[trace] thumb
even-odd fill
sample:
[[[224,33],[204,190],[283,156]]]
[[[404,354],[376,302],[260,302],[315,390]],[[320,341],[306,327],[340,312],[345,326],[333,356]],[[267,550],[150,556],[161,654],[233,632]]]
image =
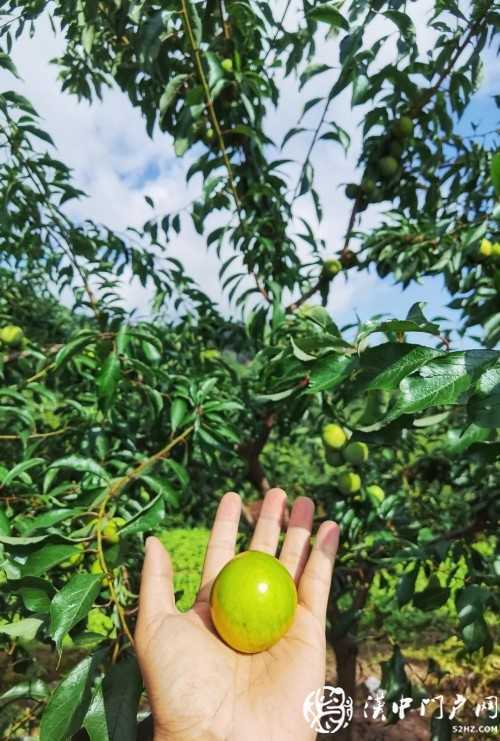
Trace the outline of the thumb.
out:
[[[150,537],[146,539],[145,556],[141,578],[139,601],[139,610],[136,635],[139,640],[147,633],[150,625],[166,615],[176,613],[175,601],[173,585],[173,571],[169,555],[158,538]]]

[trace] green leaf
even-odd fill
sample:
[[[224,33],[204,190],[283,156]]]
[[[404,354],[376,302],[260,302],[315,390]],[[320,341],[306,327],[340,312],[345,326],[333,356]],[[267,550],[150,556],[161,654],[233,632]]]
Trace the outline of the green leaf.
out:
[[[378,389],[390,391],[398,388],[401,381],[407,376],[433,359],[444,355],[441,351],[422,346],[404,343],[383,343],[367,350],[361,354],[361,362],[362,375],[357,381],[357,388],[359,392]]]
[[[309,17],[315,21],[327,23],[329,25],[333,28],[341,28],[347,32],[349,29],[349,25],[345,18],[342,15],[334,4],[324,4],[316,7],[309,12]]]
[[[500,364],[488,369],[481,375],[476,387],[476,393],[471,399],[468,406],[469,417],[477,426],[485,428],[496,428],[500,427]]]
[[[5,634],[12,638],[22,639],[28,641],[34,640],[40,627],[43,624],[43,620],[36,618],[27,618],[8,624],[0,624],[0,634]]]
[[[7,516],[2,508],[0,506],[0,535],[4,535],[9,536],[11,531],[10,522]]]
[[[50,465],[49,469],[67,468],[80,473],[85,473],[94,475],[106,481],[110,481],[110,477],[103,467],[93,460],[89,458],[85,458],[77,455],[71,455],[57,460]]]
[[[4,479],[3,478],[2,487],[6,487],[22,474],[34,467],[47,463],[43,458],[32,458],[18,464],[12,468]]]
[[[419,564],[416,564],[411,570],[403,574],[397,586],[396,595],[399,608],[410,602],[414,596],[416,580],[419,572]]]
[[[137,714],[139,701],[142,691],[142,678],[135,658],[129,655],[126,659],[114,665],[106,675],[101,686],[95,692],[83,725],[90,737],[90,741],[136,741],[137,733]]]
[[[164,92],[160,98],[159,107],[160,115],[164,115],[168,110],[174,101],[180,89],[184,82],[188,77],[188,75],[184,73],[177,75],[170,80],[166,87]]]
[[[224,78],[224,71],[216,54],[209,51],[204,54],[206,60],[208,64],[208,80],[209,86],[212,90],[219,81]]]
[[[27,576],[20,579],[14,579],[9,581],[9,588],[12,592],[20,595],[27,610],[33,612],[48,613],[50,608],[50,603],[54,590],[52,584],[44,579],[31,576]]]
[[[86,616],[100,591],[102,582],[101,575],[84,573],[75,575],[57,594],[52,601],[50,608],[51,623],[49,632],[55,642],[58,649],[60,650],[63,638],[76,623]]]
[[[357,359],[351,356],[334,353],[329,353],[316,361],[313,365],[309,366],[309,384],[307,387],[307,393],[316,393],[327,390],[331,390],[338,386],[353,370],[357,364]]]
[[[450,591],[447,587],[442,587],[437,576],[432,576],[429,580],[427,587],[423,591],[415,593],[413,597],[413,605],[419,609],[426,611],[436,610],[446,604],[450,596]]]
[[[93,333],[86,330],[84,335],[75,338],[61,348],[58,352],[55,359],[55,370],[61,369],[61,367],[81,350],[88,345],[96,341]]]
[[[52,695],[42,716],[40,728],[40,741],[66,741],[80,729],[91,700],[91,693],[93,681],[99,665],[103,658],[103,652],[98,652],[93,655],[89,656],[84,659],[72,669],[58,686]]]
[[[417,303],[411,308],[405,320],[397,320],[395,319],[382,322],[368,322],[364,324],[357,337],[358,345],[372,334],[380,332],[387,334],[392,333],[396,335],[400,335],[409,332],[433,334],[437,336],[441,333],[439,326],[428,321],[423,314],[421,308],[422,304]]]
[[[497,195],[500,199],[500,152],[497,152],[492,156],[490,169],[492,181]]]
[[[79,511],[78,509],[61,508],[50,511],[30,519],[25,517],[16,519],[16,527],[21,531],[23,535],[28,535],[40,528],[46,529],[73,516],[73,517],[77,515]]]
[[[49,691],[47,684],[42,679],[35,679],[31,680],[25,680],[7,689],[4,693],[0,694],[0,707],[5,704],[21,699],[27,698],[42,701],[48,697]]]
[[[188,408],[186,400],[182,398],[178,397],[173,400],[170,412],[170,420],[171,430],[174,434],[182,422],[185,417]]]
[[[39,576],[43,575],[52,568],[63,561],[76,554],[79,551],[74,546],[65,544],[48,544],[43,546],[29,555],[26,562],[22,567],[21,571],[23,576]]]
[[[154,500],[147,505],[144,509],[128,522],[124,527],[119,530],[122,537],[147,531],[153,530],[165,519],[165,501],[163,495],[159,494]]]
[[[99,397],[106,411],[110,408],[114,400],[121,373],[121,366],[119,358],[115,352],[111,352],[104,363],[101,371],[96,380],[96,382],[99,392]]]
[[[353,81],[352,104],[354,106],[367,102],[370,98],[372,94],[372,87],[369,79],[364,75],[356,75]]]

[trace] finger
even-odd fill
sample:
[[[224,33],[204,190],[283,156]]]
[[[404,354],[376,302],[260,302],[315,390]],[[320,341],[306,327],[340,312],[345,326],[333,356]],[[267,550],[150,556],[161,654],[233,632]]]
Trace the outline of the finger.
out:
[[[146,631],[149,625],[165,615],[176,613],[175,600],[173,584],[173,571],[168,553],[157,537],[149,537],[146,542],[145,555],[141,578],[139,601],[139,611],[136,632],[139,636]]]
[[[276,488],[268,491],[265,496],[255,530],[250,545],[250,550],[257,550],[266,552],[273,555],[275,554],[278,544],[286,501],[286,495],[283,490]]]
[[[331,521],[326,521],[321,524],[317,534],[316,542],[307,562],[300,580],[298,591],[299,601],[314,615],[323,622],[325,621],[327,605],[334,565],[339,539],[339,529],[337,524]]]
[[[313,520],[314,508],[314,503],[309,497],[298,497],[294,503],[291,513],[290,519],[284,542],[280,556],[280,560],[286,567],[289,571],[291,575],[297,583],[301,575],[308,557],[310,549],[310,539]]]
[[[200,589],[198,596],[199,601],[208,599],[210,589],[213,581],[226,563],[234,557],[239,522],[241,510],[241,501],[239,495],[233,492],[229,492],[222,497],[219,503],[206,552]]]

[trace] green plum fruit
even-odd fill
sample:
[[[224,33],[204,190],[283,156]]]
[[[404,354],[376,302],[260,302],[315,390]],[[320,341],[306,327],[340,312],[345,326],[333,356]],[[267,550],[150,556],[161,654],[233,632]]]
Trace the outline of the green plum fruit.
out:
[[[402,139],[408,138],[412,135],[414,126],[411,118],[407,116],[402,116],[394,120],[391,125],[391,131],[397,138]]]
[[[339,488],[343,494],[353,494],[359,492],[361,485],[361,480],[360,476],[356,473],[352,472],[346,472],[340,476],[338,480],[338,484]]]
[[[342,263],[337,259],[329,259],[324,262],[322,270],[323,275],[329,279],[333,279],[342,269]]]
[[[273,556],[259,551],[248,551],[238,555],[225,565],[216,578],[212,587],[210,597],[210,610],[213,623],[220,637],[232,648],[242,653],[251,654],[266,650],[279,641],[287,632],[292,625],[297,604],[297,593],[294,581],[283,564]]]
[[[378,164],[378,168],[382,177],[388,179],[393,177],[397,172],[399,168],[398,162],[394,157],[390,156],[384,156],[379,160]]]
[[[359,197],[360,189],[358,185],[354,183],[350,183],[346,186],[345,193],[346,197],[352,200],[353,200]]]
[[[102,538],[109,543],[113,543],[114,544],[118,543],[120,538],[119,533],[119,529],[125,525],[126,521],[121,517],[115,517],[109,520],[102,530]]]
[[[373,499],[377,501],[378,503],[382,502],[385,498],[385,493],[383,489],[379,485],[373,484],[374,485],[369,485],[366,489],[367,494]]]
[[[343,448],[347,441],[347,437],[342,427],[337,424],[332,423],[327,425],[323,428],[322,435],[323,441],[326,447],[336,450]]]
[[[369,449],[365,442],[350,442],[342,452],[345,461],[355,465],[360,465],[366,462],[369,456]]]
[[[24,333],[21,327],[14,325],[7,325],[0,330],[0,341],[6,345],[10,347],[15,348],[21,346],[24,338]]]

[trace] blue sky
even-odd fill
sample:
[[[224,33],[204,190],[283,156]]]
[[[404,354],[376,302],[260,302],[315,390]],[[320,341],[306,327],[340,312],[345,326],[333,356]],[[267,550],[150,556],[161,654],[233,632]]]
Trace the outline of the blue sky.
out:
[[[0,88],[15,88],[31,99],[44,121],[44,127],[52,136],[58,147],[57,156],[74,169],[75,182],[88,193],[88,198],[68,207],[74,218],[92,218],[120,231],[131,225],[139,228],[153,213],[143,197],[147,194],[153,198],[159,215],[182,208],[196,197],[202,184],[199,178],[185,186],[185,175],[194,157],[189,153],[182,159],[175,158],[172,140],[164,134],[149,139],[139,113],[117,89],[105,91],[103,101],[89,106],[60,91],[56,67],[48,62],[64,48],[61,39],[53,35],[48,22],[41,22],[33,39],[24,34],[13,50],[13,56],[23,80],[19,82],[0,71]],[[445,306],[449,299],[443,288],[441,278],[427,279],[420,285],[413,285],[404,292],[389,279],[382,280],[372,273],[351,273],[349,282],[336,278],[329,307],[339,326],[355,321],[357,314],[363,319],[384,311],[402,317],[416,300],[428,302],[428,316],[447,315],[454,325],[458,319]],[[328,141],[317,148],[313,162],[326,215],[323,223],[317,226],[318,234],[326,240],[330,254],[339,249],[352,204],[344,198],[343,183],[357,177],[355,165],[361,142],[358,125],[363,113],[363,107],[350,108],[350,93],[336,101],[332,117],[352,135],[352,152],[346,158],[339,147]],[[231,311],[217,281],[218,260],[186,220],[180,237],[171,243],[172,252],[184,263],[187,270],[226,313]],[[491,51],[486,60],[483,86],[460,125],[462,133],[470,133],[470,120],[480,123],[482,130],[498,126],[498,113],[492,97],[500,69],[498,61]],[[281,141],[284,132],[296,122],[304,101],[325,90],[320,76],[310,82],[303,94],[297,94],[295,82],[289,79],[283,82],[282,106],[269,115],[269,128],[276,141]],[[421,49],[431,48],[434,39],[425,22],[432,6],[427,0],[411,4]],[[124,282],[123,295],[127,304],[145,314],[150,296],[139,284]],[[294,138],[288,155],[302,162],[311,137],[306,134]],[[336,42],[318,40],[318,60],[334,64]],[[310,197],[298,201],[296,215],[314,218]],[[368,209],[362,223],[363,229],[375,225],[381,217],[374,209]],[[370,30],[371,41],[387,31],[383,19]],[[388,42],[381,56],[381,63],[386,63],[395,52]],[[304,125],[314,126],[316,115],[313,110]],[[294,18],[291,12],[287,21],[293,26]]]

